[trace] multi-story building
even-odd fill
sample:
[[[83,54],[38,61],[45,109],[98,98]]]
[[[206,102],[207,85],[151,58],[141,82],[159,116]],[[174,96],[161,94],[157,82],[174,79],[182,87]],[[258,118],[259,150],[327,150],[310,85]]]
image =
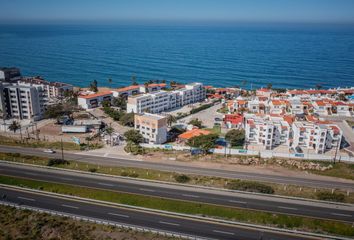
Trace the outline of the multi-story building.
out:
[[[145,143],[160,144],[165,143],[167,140],[167,118],[163,116],[154,114],[147,113],[143,113],[141,114],[135,114],[134,117],[134,125],[135,129],[139,131],[142,135]]]
[[[1,109],[6,118],[27,119],[38,120],[42,118],[45,110],[46,102],[44,95],[44,91],[41,87],[37,86],[30,86],[16,85],[8,83],[3,83],[5,84],[1,84],[0,90],[1,100]]]
[[[18,81],[21,77],[21,74],[19,69],[14,67],[6,68],[7,67],[4,67],[0,68],[0,81],[5,82],[14,82]]]
[[[111,91],[107,91],[105,92],[91,93],[84,95],[82,95],[78,96],[78,105],[84,109],[90,109],[102,106],[102,103],[106,101],[110,103],[111,105],[113,97],[113,93]]]
[[[133,85],[131,86],[125,87],[116,89],[112,91],[114,97],[122,97],[127,98],[129,96],[140,94],[140,86],[138,85]]]
[[[292,127],[293,135],[293,147],[302,147],[308,149],[314,149],[317,154],[322,154],[329,150],[333,148],[333,149],[340,148],[342,137],[342,132],[338,126],[328,122],[324,122],[319,121],[315,122],[294,122]]]
[[[73,86],[69,84],[58,82],[51,82],[47,81],[40,77],[22,77],[18,82],[18,84],[22,85],[40,87],[42,88],[44,92],[44,96],[48,98],[48,99],[62,97],[66,91],[71,91],[73,90]]]
[[[291,132],[291,126],[292,118],[289,116],[275,116],[259,114],[245,114],[245,136],[247,142],[259,145],[263,145],[265,149],[270,150],[277,146],[281,145],[290,146]]]
[[[159,91],[140,95],[136,96],[132,96],[128,98],[127,108],[127,112],[141,113],[145,112],[156,113],[160,113],[172,109],[180,107],[205,100],[206,94],[203,84],[199,83],[193,83],[185,86],[185,88],[173,91]]]

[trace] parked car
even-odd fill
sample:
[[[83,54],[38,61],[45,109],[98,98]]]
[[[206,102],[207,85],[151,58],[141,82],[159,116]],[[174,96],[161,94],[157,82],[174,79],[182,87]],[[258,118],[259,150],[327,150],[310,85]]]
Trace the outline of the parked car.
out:
[[[45,148],[44,153],[51,153],[52,154],[56,152],[52,149],[46,149]]]

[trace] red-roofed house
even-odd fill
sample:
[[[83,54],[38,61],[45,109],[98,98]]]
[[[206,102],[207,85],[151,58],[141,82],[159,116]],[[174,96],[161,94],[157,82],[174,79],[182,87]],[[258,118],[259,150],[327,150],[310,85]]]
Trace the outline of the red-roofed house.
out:
[[[180,143],[184,143],[188,141],[190,139],[197,136],[203,135],[207,135],[211,134],[211,131],[206,130],[202,129],[195,128],[179,135],[177,140],[179,144]]]
[[[111,91],[108,91],[104,92],[100,92],[92,94],[82,95],[78,96],[78,105],[84,109],[90,109],[102,106],[102,102],[105,101],[107,101],[111,103],[113,96],[112,92]]]
[[[260,88],[262,89],[258,89],[256,90],[256,94],[257,96],[261,96],[265,97],[270,98],[272,93],[272,90],[267,88]]]
[[[223,118],[224,123],[227,127],[228,128],[236,128],[238,129],[242,127],[244,116],[240,114],[228,114],[224,115],[224,120]]]

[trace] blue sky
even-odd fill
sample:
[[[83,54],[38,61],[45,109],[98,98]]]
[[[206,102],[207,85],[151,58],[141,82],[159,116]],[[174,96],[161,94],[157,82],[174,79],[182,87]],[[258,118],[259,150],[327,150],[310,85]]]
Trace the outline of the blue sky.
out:
[[[46,20],[59,21],[63,20],[70,21],[89,20],[94,21],[98,20],[105,21],[143,21],[147,20],[154,21],[201,21],[270,22],[336,22],[354,23],[354,0],[0,0],[0,6],[1,10],[0,19],[0,23],[13,22],[39,21]]]

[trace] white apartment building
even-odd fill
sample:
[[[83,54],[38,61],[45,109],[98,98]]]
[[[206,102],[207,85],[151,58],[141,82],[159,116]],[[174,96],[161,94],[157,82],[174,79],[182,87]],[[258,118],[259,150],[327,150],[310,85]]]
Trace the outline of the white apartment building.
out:
[[[0,90],[1,100],[1,107],[3,112],[7,118],[26,119],[38,120],[42,118],[44,113],[46,104],[47,102],[44,97],[44,90],[40,87],[17,85],[8,84],[8,83],[6,84],[1,84]]]
[[[78,96],[78,105],[82,108],[88,110],[86,109],[90,109],[102,106],[102,103],[105,101],[111,102],[113,98],[113,93],[110,91],[105,91],[107,92],[90,93],[92,94],[82,95]]]
[[[160,144],[165,143],[167,140],[167,118],[163,116],[154,114],[147,113],[143,113],[141,114],[135,114],[134,117],[134,125],[135,129],[139,131],[142,135],[145,143]]]
[[[291,132],[291,125],[292,119],[288,116],[275,116],[259,114],[245,114],[245,133],[246,141],[252,144],[263,145],[266,150],[270,150],[279,145],[290,146]]]
[[[73,86],[69,84],[58,82],[50,82],[45,80],[40,77],[27,77],[25,78],[21,78],[18,82],[18,84],[25,86],[30,86],[41,87],[43,90],[44,97],[51,99],[61,97],[64,95],[65,91],[69,91],[73,90]]]
[[[190,104],[202,101],[206,98],[206,93],[202,83],[193,83],[185,86],[185,88],[173,91],[160,91],[136,96],[132,96],[128,98],[127,108],[127,112],[141,113],[145,112],[156,113],[160,113],[172,109],[184,106]]]
[[[314,149],[317,154],[322,154],[331,149],[340,148],[340,144],[342,139],[342,132],[338,126],[334,124],[317,122],[294,122],[292,127],[293,135],[293,146],[295,147],[299,146],[308,149]]]

